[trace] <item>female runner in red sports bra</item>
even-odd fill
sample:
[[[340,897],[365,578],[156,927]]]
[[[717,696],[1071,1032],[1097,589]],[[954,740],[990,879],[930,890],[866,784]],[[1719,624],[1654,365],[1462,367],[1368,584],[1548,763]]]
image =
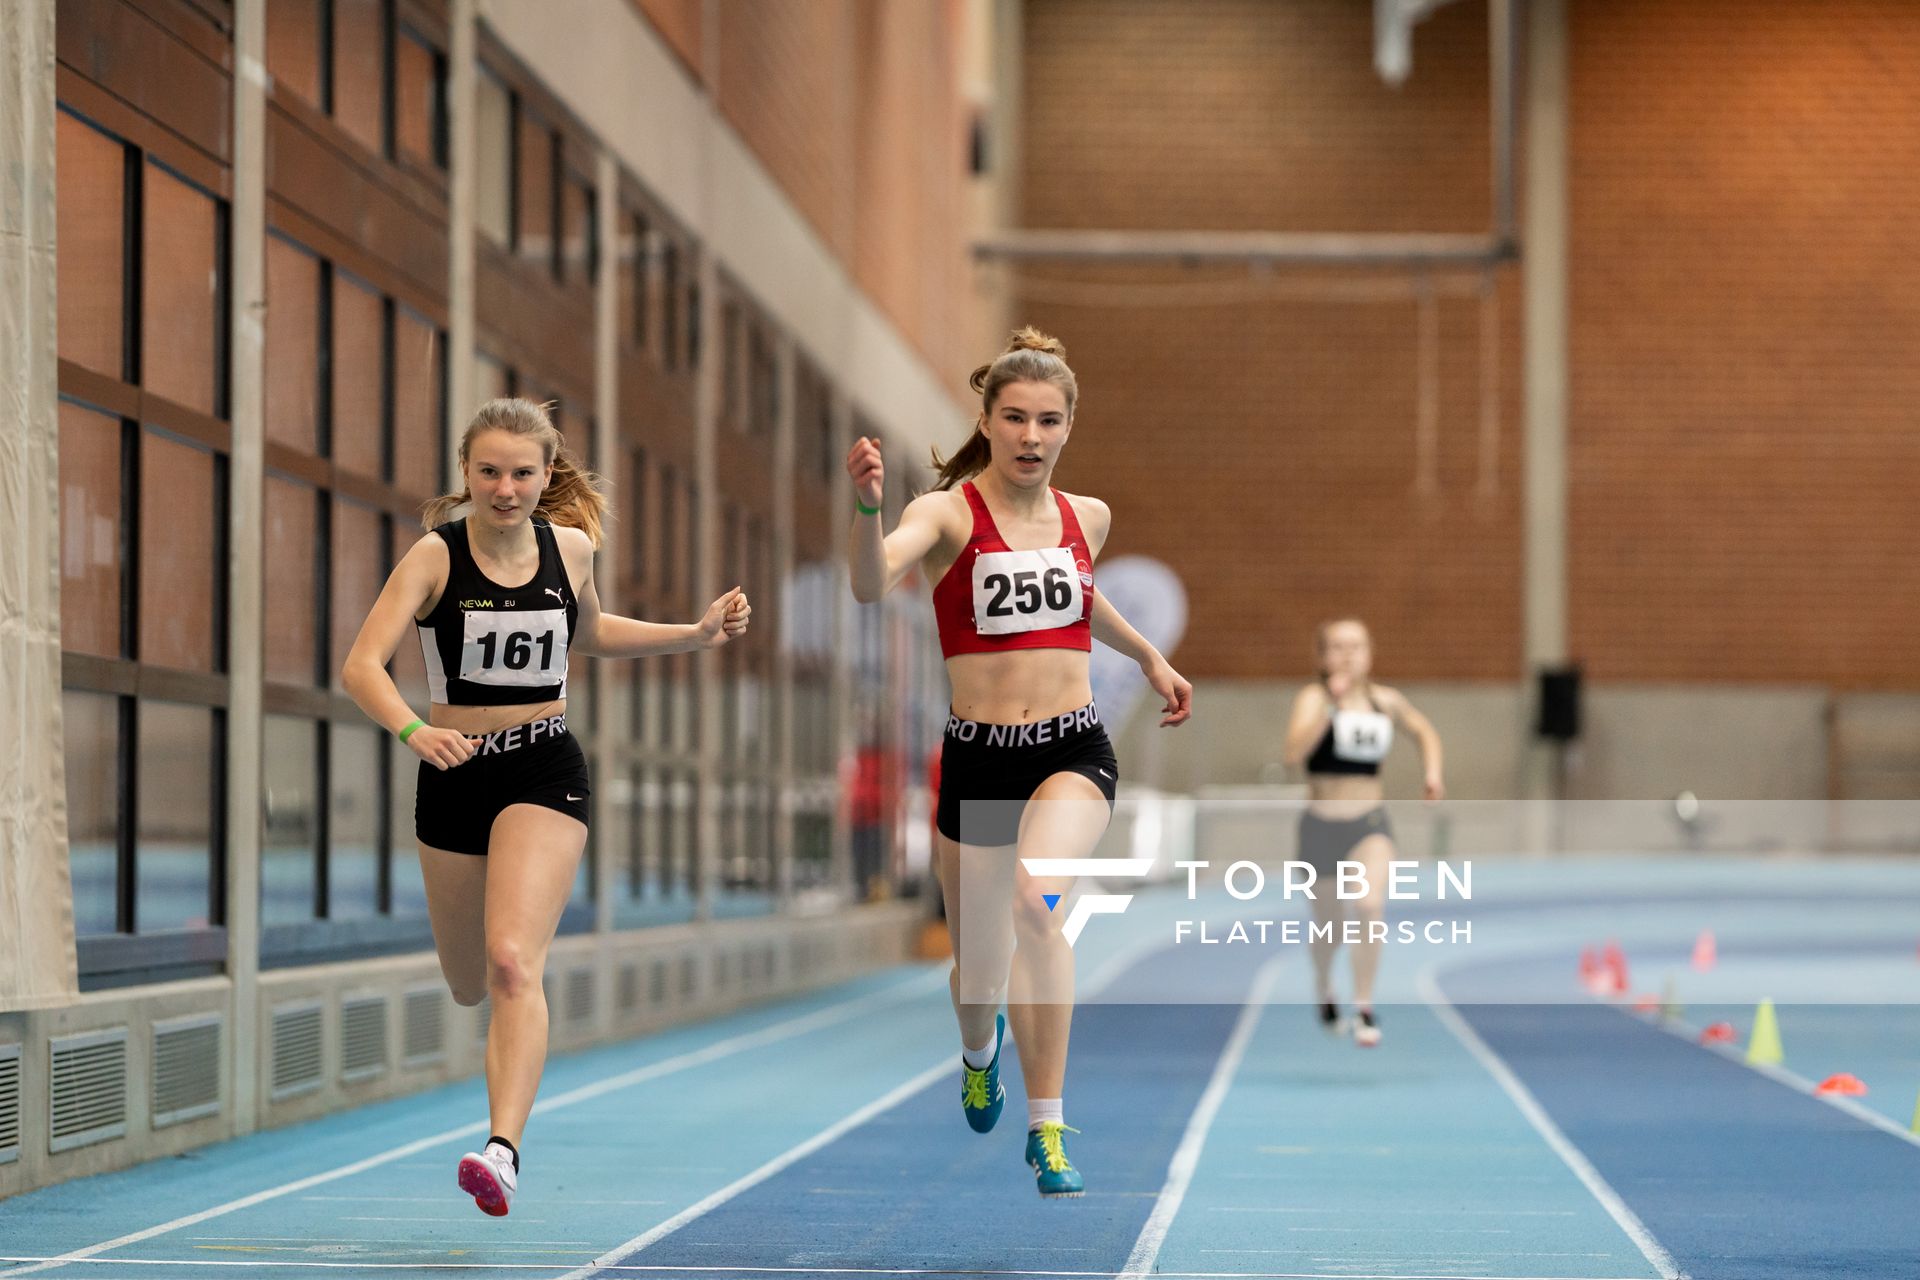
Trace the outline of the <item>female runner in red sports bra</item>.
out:
[[[1042,1196],[1080,1196],[1085,1181],[1064,1154],[1062,1093],[1073,1006],[1073,953],[1044,897],[1068,893],[1072,879],[1030,877],[1019,858],[1086,857],[1108,824],[1117,781],[1117,762],[1092,700],[1089,671],[1093,637],[1136,659],[1164,705],[1163,727],[1190,717],[1191,685],[1093,589],[1093,565],[1112,525],[1104,502],[1051,489],[1048,481],[1071,432],[1077,386],[1058,340],[1024,328],[998,358],[971,376],[984,404],[975,432],[953,458],[940,462],[937,488],[909,502],[891,534],[882,529],[883,466],[878,441],[862,437],[846,458],[859,503],[849,550],[854,597],[875,603],[918,565],[933,583],[936,620],[954,696],[942,748],[936,859],[956,951],[950,983],[963,1045],[963,1112],[976,1132],[993,1128],[1005,1096],[998,1077],[1004,998],[1013,1023],[1029,1100],[1027,1158]]]

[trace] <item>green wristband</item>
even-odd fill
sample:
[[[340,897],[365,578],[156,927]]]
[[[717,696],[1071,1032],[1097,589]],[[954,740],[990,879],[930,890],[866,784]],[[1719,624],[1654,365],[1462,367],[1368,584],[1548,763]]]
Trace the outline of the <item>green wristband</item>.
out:
[[[856,495],[856,509],[859,514],[866,515],[876,515],[881,513],[882,507],[867,507]]]
[[[396,734],[399,740],[404,744],[413,733],[424,726],[424,721],[415,719]]]

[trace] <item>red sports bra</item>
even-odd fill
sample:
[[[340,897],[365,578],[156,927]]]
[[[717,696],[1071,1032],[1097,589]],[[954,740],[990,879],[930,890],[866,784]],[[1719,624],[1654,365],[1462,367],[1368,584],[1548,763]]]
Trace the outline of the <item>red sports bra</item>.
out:
[[[943,657],[1043,647],[1091,651],[1091,615],[1094,584],[1091,554],[1069,501],[1057,491],[1051,490],[1062,517],[1062,537],[1059,546],[1020,551],[1010,549],[998,530],[983,498],[971,481],[961,486],[972,511],[973,525],[969,542],[932,591]]]

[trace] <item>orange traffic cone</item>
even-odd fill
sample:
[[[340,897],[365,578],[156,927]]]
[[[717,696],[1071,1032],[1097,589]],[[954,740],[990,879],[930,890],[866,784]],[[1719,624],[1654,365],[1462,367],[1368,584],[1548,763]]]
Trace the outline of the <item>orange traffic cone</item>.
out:
[[[1582,950],[1579,965],[1579,979],[1582,987],[1590,992],[1598,994],[1600,990],[1600,976],[1602,972],[1599,960],[1594,948],[1588,947]]]
[[[1705,972],[1711,970],[1717,962],[1717,949],[1715,937],[1711,930],[1702,930],[1696,940],[1693,950],[1691,964],[1696,971]]]
[[[1848,1073],[1838,1073],[1827,1078],[1814,1088],[1816,1095],[1836,1095],[1854,1097],[1865,1096],[1868,1092],[1867,1086],[1858,1077]]]
[[[1612,994],[1625,994],[1630,987],[1627,966],[1622,950],[1616,942],[1609,941],[1603,950],[1602,959],[1605,971],[1606,987]]]

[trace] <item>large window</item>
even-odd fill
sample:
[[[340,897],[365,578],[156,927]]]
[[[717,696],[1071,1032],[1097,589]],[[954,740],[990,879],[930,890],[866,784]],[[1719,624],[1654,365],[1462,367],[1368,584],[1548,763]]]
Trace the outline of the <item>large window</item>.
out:
[[[720,398],[719,421],[723,426],[738,431],[745,430],[745,408],[743,356],[744,336],[744,319],[741,305],[732,298],[726,298],[720,304]]]
[[[477,219],[481,233],[476,270],[476,344],[472,401],[512,395],[545,405],[569,452],[591,471],[600,468],[593,418],[595,366],[591,322],[601,244],[597,192],[587,177],[593,152],[559,103],[514,69],[513,59],[483,30],[477,106]],[[607,674],[577,650],[569,665],[566,717],[585,754],[592,785],[586,852],[559,927],[564,933],[591,929],[597,892],[595,848],[606,837],[604,820],[626,789],[615,782],[621,763],[605,759],[596,733],[597,701]],[[613,522],[604,532],[617,538],[621,526]]]
[[[631,350],[646,351],[654,325],[651,320],[653,275],[651,259],[654,251],[652,225],[647,213],[635,211],[624,214],[625,228],[619,239],[619,271],[616,276],[619,293],[618,313],[626,344]]]
[[[621,224],[614,238],[620,268],[616,275],[621,330],[629,350],[648,353],[650,366],[681,375],[692,370],[699,348],[698,292],[694,253],[689,239],[650,198],[631,191],[622,196]],[[723,409],[723,419],[731,420],[732,409]],[[583,185],[581,201],[592,193]]]
[[[505,249],[511,247],[513,232],[514,182],[513,104],[511,91],[483,65],[476,76],[476,141],[475,215],[478,232],[496,246]]]
[[[82,984],[92,988],[149,976],[213,971],[224,959],[223,914],[228,482],[227,363],[228,212],[222,171],[189,146],[158,154],[114,133],[67,102],[57,119],[60,313],[60,539],[69,828]]]
[[[781,884],[777,863],[776,694],[773,644],[728,644],[717,657],[720,674],[719,757],[720,876],[715,888],[714,910],[729,913],[769,909]],[[715,587],[743,586],[751,599],[773,604],[773,544],[771,516],[774,503],[771,423],[759,420],[772,399],[765,385],[775,374],[770,326],[745,296],[734,292],[722,304],[723,377],[732,391],[731,428],[720,440],[719,564]]]
[[[130,272],[123,244],[127,229],[127,206],[132,192],[138,191],[138,154],[117,138],[64,109],[57,116],[59,232],[58,275],[58,348],[60,357],[111,379],[132,381],[130,331],[126,321]]]
[[[661,355],[665,368],[672,371],[685,363],[681,323],[686,311],[682,294],[686,284],[682,264],[682,251],[676,243],[669,241],[661,251],[660,305],[662,318]]]
[[[595,284],[600,254],[598,200],[596,190],[587,179],[569,170],[562,185],[562,275],[566,281],[591,287]]]
[[[681,654],[630,663],[625,724],[629,744],[617,761],[602,762],[603,769],[625,768],[628,785],[628,843],[616,856],[612,892],[616,925],[626,927],[692,918],[701,881],[694,819],[699,775],[693,766],[699,729],[694,714],[694,655]],[[628,441],[618,513],[627,539],[623,558],[622,611],[650,620],[682,622],[694,617],[693,580],[690,563],[697,512],[689,456],[673,425],[636,412],[624,418]]]
[[[833,553],[833,523],[845,516],[830,500],[839,447],[833,429],[834,406],[828,381],[811,363],[797,361],[795,388],[794,554],[791,575],[780,594],[781,638],[791,661],[792,711],[786,729],[793,790],[787,804],[791,846],[791,884],[796,891],[825,890],[831,883],[835,806],[838,798],[836,730],[837,719],[833,696],[835,613],[842,608],[841,568]]]
[[[386,116],[392,97],[388,90],[386,71],[391,35],[386,12],[386,0],[331,0],[333,15],[331,110],[335,121],[350,137],[377,155],[386,151]],[[269,15],[279,6],[268,5]]]
[[[330,88],[325,65],[332,44],[324,28],[326,0],[281,0],[266,6],[266,55],[268,69],[276,84],[286,87],[317,109],[325,111]]]
[[[447,128],[445,103],[446,57],[427,37],[409,25],[399,25],[393,43],[393,107],[390,155],[397,159],[406,160],[434,170],[445,170],[447,163]]]
[[[781,408],[780,383],[774,343],[765,320],[752,325],[749,333],[747,368],[748,380],[747,429],[750,434],[764,441],[771,441]]]
[[[276,228],[267,240],[267,471],[264,509],[266,722],[261,916],[263,961],[271,964],[420,944],[427,936],[409,811],[417,761],[366,719],[340,688],[340,668],[394,560],[418,536],[417,505],[440,489],[445,441],[442,401],[444,336],[431,320],[320,249]],[[402,696],[423,713],[429,701],[417,643],[408,635],[388,668]]]
[[[515,128],[514,251],[522,261],[540,266],[557,280],[561,279],[561,259],[555,232],[559,194],[558,136],[539,114],[523,102],[516,100]]]
[[[368,152],[432,172],[446,169],[445,56],[435,41],[408,22],[397,19],[390,0],[273,0],[265,6],[267,68],[277,89],[317,115],[329,117],[342,133]]]
[[[770,443],[777,422],[781,403],[773,325],[754,304],[739,296],[728,296],[721,305],[721,421],[734,430]]]

